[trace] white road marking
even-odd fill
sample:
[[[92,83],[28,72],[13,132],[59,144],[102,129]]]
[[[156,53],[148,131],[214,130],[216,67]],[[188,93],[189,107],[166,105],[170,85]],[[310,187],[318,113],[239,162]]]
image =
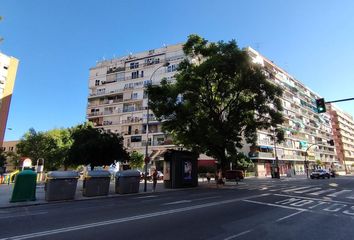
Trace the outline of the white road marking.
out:
[[[39,212],[35,213],[21,214],[19,214],[15,215],[17,214],[15,214],[7,216],[1,216],[0,219],[14,218],[18,217],[22,217],[33,216],[46,214],[49,212]]]
[[[270,203],[266,203],[252,200],[245,199],[247,200],[243,200],[241,201],[247,202],[263,205],[277,207],[288,209],[296,210],[301,211],[308,211],[310,210],[298,208],[296,207],[292,207],[280,205]]]
[[[137,197],[134,199],[140,199],[151,198],[155,198],[159,196],[156,195],[151,195],[147,196]]]
[[[312,188],[298,191],[294,191],[294,193],[304,193],[314,191],[320,190],[322,188],[316,187],[314,188]]]
[[[336,197],[341,194],[345,193],[352,192],[352,190],[343,190],[327,195],[329,197]]]
[[[189,203],[193,201],[189,200],[179,200],[181,201],[177,201],[163,204],[161,205],[174,205],[176,204]]]
[[[297,190],[307,189],[311,187],[312,186],[307,186],[303,187],[293,188],[286,190],[281,191],[283,192],[293,192]]]
[[[249,230],[245,231],[235,235],[233,235],[224,239],[225,240],[230,240],[246,234],[251,232],[254,230]]]
[[[334,200],[330,199],[320,199],[312,197],[307,197],[294,195],[280,194],[272,194],[276,196],[288,197],[297,198],[313,200],[326,202],[331,203],[341,203],[346,204],[353,205],[353,203],[349,202]]]
[[[298,211],[300,212],[296,212],[287,216],[277,219],[276,222],[279,222],[283,220],[291,217],[301,213],[305,211]]]
[[[91,228],[97,227],[126,222],[144,219],[149,218],[183,212],[210,207],[221,205],[228,204],[249,199],[258,198],[263,196],[267,196],[270,194],[261,194],[257,195],[253,195],[253,196],[221,201],[217,202],[208,203],[181,208],[163,211],[146,214],[129,217],[115,219],[111,220],[92,223],[62,228],[44,231],[27,234],[15,236],[10,237],[2,238],[0,240],[19,240],[32,238],[37,237],[41,237],[51,235],[68,232]]]
[[[335,189],[325,189],[327,190],[316,191],[318,192],[308,193],[311,195],[316,195],[317,196],[321,194],[333,191],[337,190]]]
[[[192,199],[192,201],[208,200],[211,199],[219,198],[222,196],[212,196],[210,197],[206,197],[202,198]]]

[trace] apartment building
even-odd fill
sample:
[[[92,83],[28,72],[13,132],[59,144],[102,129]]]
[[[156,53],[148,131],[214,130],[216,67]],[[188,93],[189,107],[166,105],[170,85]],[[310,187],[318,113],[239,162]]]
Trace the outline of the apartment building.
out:
[[[327,110],[331,115],[331,120],[334,137],[334,140],[338,158],[343,171],[347,172],[351,172],[354,168],[354,121],[353,116],[341,110],[333,104],[329,104],[331,105],[327,105]]]
[[[16,58],[7,56],[4,54],[0,53],[0,146],[2,146],[4,138],[6,127],[9,110],[16,76],[18,64],[19,61]]]
[[[276,164],[276,156],[279,160],[280,174],[286,174],[290,173],[301,174],[305,174],[305,156],[307,151],[307,159],[309,162],[309,168],[313,168],[320,163],[325,167],[329,168],[337,162],[335,147],[330,145],[329,141],[333,140],[330,113],[317,113],[316,104],[315,100],[320,97],[299,81],[282,69],[253,49],[248,47],[247,50],[253,62],[259,64],[264,67],[269,80],[283,89],[283,95],[281,99],[283,107],[284,123],[277,127],[285,130],[285,141],[280,144],[275,143],[272,131],[258,131],[258,141],[256,146],[250,146],[246,151],[255,162],[257,172],[259,176],[269,176],[271,173],[271,168],[272,164]]]
[[[92,122],[98,127],[102,127],[107,130],[121,134],[124,138],[124,145],[129,151],[136,150],[144,153],[146,144],[149,144],[149,153],[152,159],[161,157],[165,149],[175,147],[172,144],[172,139],[161,130],[161,125],[156,119],[152,111],[147,117],[147,97],[145,91],[147,84],[159,84],[161,79],[165,78],[169,81],[173,81],[179,63],[183,60],[184,56],[182,48],[182,44],[177,44],[126,56],[109,60],[98,62],[96,66],[90,69],[89,82],[89,92],[87,112],[87,119]],[[147,118],[149,118],[148,135],[148,140],[146,134]],[[163,66],[168,62],[169,66]]]
[[[151,111],[147,116],[147,102],[145,88],[147,84],[159,84],[162,78],[173,81],[178,64],[185,56],[182,49],[183,44],[178,44],[109,60],[98,62],[96,66],[90,69],[87,117],[96,126],[124,135],[124,145],[130,150],[137,150],[144,153],[146,144],[149,143],[149,153],[153,159],[160,158],[166,148],[173,148],[172,139],[161,130],[161,126]],[[305,174],[304,162],[306,153],[311,168],[320,162],[328,168],[336,162],[335,148],[327,142],[333,139],[330,114],[326,113],[317,114],[315,101],[319,96],[272,62],[251,48],[247,48],[251,59],[265,68],[270,81],[282,87],[284,94],[281,99],[284,107],[283,113],[286,121],[280,128],[284,129],[286,140],[280,144],[275,144],[271,137],[272,131],[258,131],[258,143],[254,146],[247,146],[243,150],[255,163],[255,170],[258,176],[269,176],[277,155],[281,174],[286,174],[290,168],[298,174]],[[146,138],[146,127],[147,117],[149,118],[149,139]],[[161,67],[166,62],[171,64],[167,67]]]

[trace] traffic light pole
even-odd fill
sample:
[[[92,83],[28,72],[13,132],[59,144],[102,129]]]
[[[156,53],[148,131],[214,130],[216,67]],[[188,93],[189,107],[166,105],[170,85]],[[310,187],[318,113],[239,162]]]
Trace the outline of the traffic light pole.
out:
[[[325,102],[326,104],[329,103],[333,103],[347,101],[354,100],[354,98],[346,98],[348,99],[343,99],[331,101]]]

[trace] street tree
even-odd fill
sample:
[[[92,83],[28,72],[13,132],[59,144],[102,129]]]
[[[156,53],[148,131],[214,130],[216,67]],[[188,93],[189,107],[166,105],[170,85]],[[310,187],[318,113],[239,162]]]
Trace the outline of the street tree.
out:
[[[6,160],[7,160],[5,151],[1,148],[0,149],[0,172],[1,174],[2,170],[5,166],[7,162]]]
[[[141,168],[143,167],[144,161],[144,156],[143,154],[136,151],[134,151],[130,153],[129,161],[130,167],[134,169]]]
[[[45,132],[38,132],[32,128],[20,139],[20,141],[17,145],[17,153],[23,157],[28,157],[33,161],[34,165],[38,159],[43,158],[45,162],[44,167],[47,170],[56,170],[60,168],[64,163],[67,153],[69,147],[71,143],[70,138],[70,134],[68,129],[55,129]]]
[[[123,145],[123,138],[118,134],[110,132],[107,132],[102,129],[93,128],[91,124],[86,123],[76,127],[72,129],[72,138],[73,142],[68,152],[68,157],[66,163],[68,165],[86,165],[90,164],[92,169],[96,166],[109,165],[115,161],[113,160],[122,161],[129,159],[129,155],[126,151]]]
[[[257,137],[257,129],[264,129],[275,128],[283,122],[282,107],[279,97],[283,94],[281,88],[267,80],[266,74],[260,65],[252,63],[248,54],[245,50],[239,49],[235,41],[211,43],[197,35],[190,35],[183,48],[187,57],[179,65],[175,83],[170,83],[163,79],[160,86],[149,85],[148,90],[150,107],[156,116],[162,123],[163,129],[173,136],[175,144],[182,144],[185,148],[204,153],[217,159],[220,167],[224,170],[242,147],[244,143],[255,144]]]

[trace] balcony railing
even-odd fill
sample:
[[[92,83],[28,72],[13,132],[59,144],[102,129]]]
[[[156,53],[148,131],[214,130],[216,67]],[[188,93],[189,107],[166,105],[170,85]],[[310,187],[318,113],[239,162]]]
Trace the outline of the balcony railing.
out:
[[[274,157],[273,153],[269,152],[251,152],[253,153],[249,153],[249,157],[253,157],[266,158],[274,158]]]

